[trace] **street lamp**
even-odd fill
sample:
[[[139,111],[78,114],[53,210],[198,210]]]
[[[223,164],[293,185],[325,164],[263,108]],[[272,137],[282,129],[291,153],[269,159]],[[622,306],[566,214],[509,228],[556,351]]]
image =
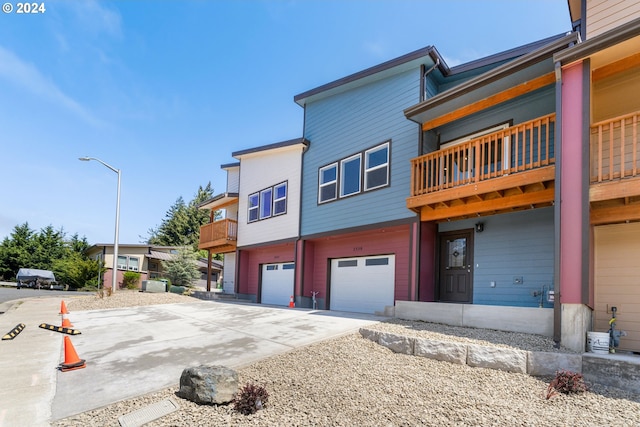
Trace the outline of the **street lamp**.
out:
[[[120,194],[121,174],[121,170],[113,167],[101,160],[97,158],[89,157],[80,157],[79,160],[84,161],[88,161],[93,160],[97,161],[117,174],[118,177],[117,182],[117,190],[116,213],[115,225],[114,248],[114,258],[113,262],[112,283],[112,292],[115,292],[117,287],[117,271],[118,253],[119,231],[120,202]]]

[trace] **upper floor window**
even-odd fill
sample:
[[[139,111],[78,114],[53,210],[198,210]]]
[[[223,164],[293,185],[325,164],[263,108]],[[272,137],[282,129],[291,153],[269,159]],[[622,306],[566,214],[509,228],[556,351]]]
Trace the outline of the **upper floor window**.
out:
[[[286,212],[287,188],[287,182],[274,186],[273,216],[275,216],[287,213]]]
[[[252,222],[258,220],[259,216],[259,195],[260,194],[256,193],[249,196],[248,207],[248,222]]]
[[[321,203],[337,199],[337,163],[335,163],[324,167],[320,169],[319,174],[319,203]]]
[[[384,144],[366,151],[365,154],[365,158],[364,185],[365,191],[370,190],[388,185],[389,181],[389,143]]]
[[[390,141],[350,156],[319,169],[318,203],[320,204],[341,198],[384,187],[389,185]]]
[[[260,219],[264,219],[270,217],[272,214],[273,192],[273,188],[268,188],[260,192]]]
[[[340,167],[341,183],[340,190],[340,197],[343,197],[359,193],[361,190],[361,154],[356,155],[340,161]]]
[[[285,182],[264,189],[258,192],[249,195],[248,202],[248,223],[253,222],[284,214],[286,213],[287,199],[287,183]]]

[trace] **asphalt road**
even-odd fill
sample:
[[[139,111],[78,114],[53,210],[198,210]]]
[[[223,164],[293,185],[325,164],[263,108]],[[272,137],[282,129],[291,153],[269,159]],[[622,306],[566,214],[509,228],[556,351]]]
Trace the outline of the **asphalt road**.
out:
[[[16,282],[0,282],[0,304],[10,301],[24,298],[41,297],[48,297],[55,296],[66,297],[80,295],[88,295],[92,293],[88,292],[76,292],[60,291],[41,289],[24,288],[16,289]],[[0,312],[5,311],[0,308]]]

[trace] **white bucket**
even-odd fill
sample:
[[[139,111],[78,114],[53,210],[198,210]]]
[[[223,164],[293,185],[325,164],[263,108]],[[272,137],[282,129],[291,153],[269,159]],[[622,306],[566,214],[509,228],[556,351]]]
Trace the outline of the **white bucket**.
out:
[[[593,332],[589,331],[587,334],[587,347],[588,351],[593,353],[600,354],[609,354],[609,343],[610,337],[608,332]]]

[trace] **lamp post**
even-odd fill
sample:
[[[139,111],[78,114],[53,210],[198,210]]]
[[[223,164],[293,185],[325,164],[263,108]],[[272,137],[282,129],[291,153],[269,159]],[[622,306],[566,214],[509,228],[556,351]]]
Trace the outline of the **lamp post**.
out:
[[[115,292],[117,287],[117,271],[118,253],[119,231],[120,202],[121,170],[113,167],[101,160],[97,158],[89,157],[80,157],[79,160],[83,161],[87,161],[94,160],[100,163],[111,170],[117,174],[117,189],[116,212],[115,225],[114,248],[113,270],[112,275],[112,292]]]

